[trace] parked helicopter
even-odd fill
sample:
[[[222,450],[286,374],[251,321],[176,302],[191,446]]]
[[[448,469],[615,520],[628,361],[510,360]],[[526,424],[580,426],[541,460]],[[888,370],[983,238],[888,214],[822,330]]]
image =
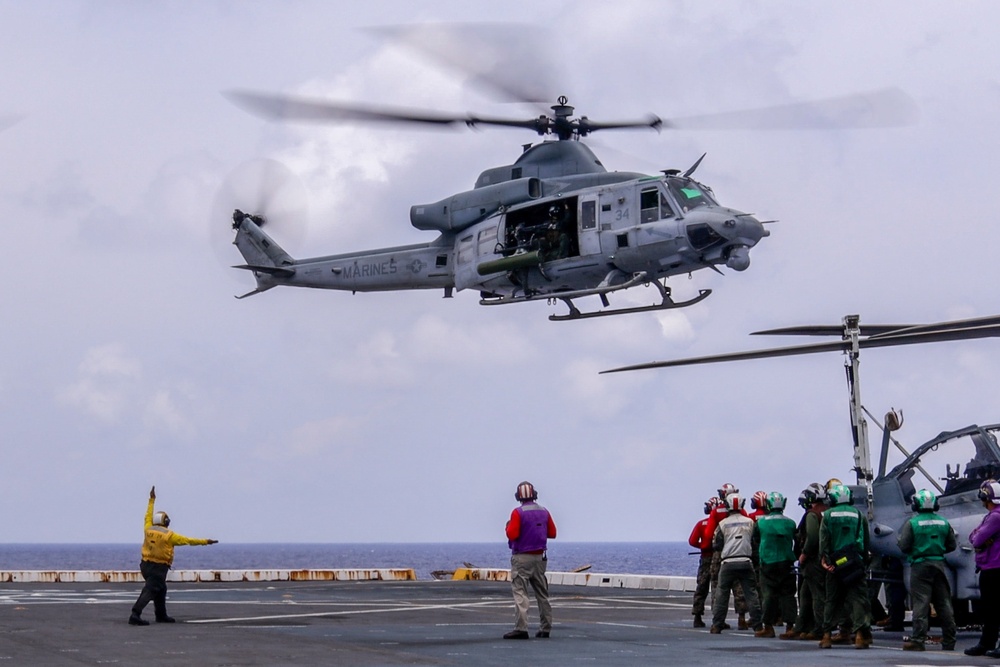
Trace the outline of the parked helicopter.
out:
[[[897,545],[895,532],[913,513],[910,503],[915,491],[927,487],[938,496],[940,514],[948,518],[959,538],[959,549],[946,556],[953,596],[966,603],[955,606],[959,616],[968,619],[968,601],[980,597],[972,547],[967,536],[980,522],[985,512],[977,494],[982,481],[1000,478],[1000,424],[976,425],[941,433],[909,453],[891,434],[902,425],[901,413],[887,412],[882,425],[883,432],[877,474],[872,467],[865,415],[872,416],[861,402],[859,360],[861,348],[894,346],[991,337],[1000,337],[1000,315],[920,325],[861,325],[858,314],[844,317],[842,326],[805,326],[760,331],[753,335],[780,335],[841,336],[838,341],[741,352],[634,365],[610,370],[604,373],[838,351],[844,352],[850,400],[856,482],[852,487],[855,504],[866,508],[870,524],[871,550],[876,554],[898,558],[903,556]],[[890,470],[886,470],[891,442],[906,458]],[[902,579],[909,582],[907,564]],[[887,573],[879,572],[872,576],[887,577]]]
[[[543,137],[542,142],[527,146],[514,163],[481,171],[473,189],[410,208],[410,223],[418,229],[438,233],[437,239],[427,243],[295,260],[262,229],[268,220],[265,211],[236,209],[232,217],[236,245],[247,263],[234,267],[254,273],[256,288],[239,299],[282,285],[358,292],[441,288],[447,298],[456,290],[478,290],[484,306],[544,300],[565,303],[570,312],[549,319],[562,320],[683,307],[698,303],[711,293],[706,288],[687,301],[673,301],[666,279],[704,269],[744,271],[750,266],[750,250],[770,233],[754,215],[721,204],[710,187],[692,178],[704,155],[685,170],[664,169],[660,175],[608,171],[582,139],[601,129],[747,129],[888,127],[906,123],[913,116],[912,100],[896,89],[825,100],[666,121],[654,115],[636,121],[600,122],[577,115],[565,96],[538,117],[503,118],[376,107],[246,91],[229,92],[225,96],[244,110],[269,120],[347,123],[404,123],[438,127],[466,125],[471,128],[494,126],[528,129]],[[649,306],[610,308],[608,294],[640,285],[653,285],[660,301]],[[598,296],[605,310],[581,311],[574,301],[585,296]],[[517,102],[535,104],[539,98],[515,95]]]

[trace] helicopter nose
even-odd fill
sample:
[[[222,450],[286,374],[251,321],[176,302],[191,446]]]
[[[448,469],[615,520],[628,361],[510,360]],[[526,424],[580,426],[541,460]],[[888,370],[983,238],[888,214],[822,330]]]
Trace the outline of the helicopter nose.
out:
[[[764,227],[762,223],[750,214],[731,211],[729,215],[714,226],[717,232],[732,244],[740,244],[751,248],[762,238],[769,236],[769,232]]]
[[[749,250],[761,239],[769,235],[768,230],[764,229],[763,224],[752,215],[733,211],[733,215],[722,221],[719,233],[729,241],[728,247],[725,252],[726,266],[733,270],[741,272],[746,270],[750,264]]]
[[[731,247],[729,251],[726,266],[736,271],[744,271],[750,266],[749,248],[743,245]]]

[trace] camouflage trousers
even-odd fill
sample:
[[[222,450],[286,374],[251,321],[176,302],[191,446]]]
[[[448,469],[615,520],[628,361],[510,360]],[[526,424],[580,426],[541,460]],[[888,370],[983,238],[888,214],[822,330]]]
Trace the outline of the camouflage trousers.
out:
[[[704,614],[706,602],[710,593],[712,580],[712,556],[701,556],[697,572],[696,587],[694,594],[692,612],[693,615],[700,616]]]
[[[741,581],[737,580],[732,584],[732,592],[734,599],[734,607],[737,614],[742,615],[748,613],[749,609],[746,599]],[[719,575],[721,564],[721,552],[715,552],[712,558],[710,574],[711,580],[711,589],[712,607],[714,608],[718,587]]]

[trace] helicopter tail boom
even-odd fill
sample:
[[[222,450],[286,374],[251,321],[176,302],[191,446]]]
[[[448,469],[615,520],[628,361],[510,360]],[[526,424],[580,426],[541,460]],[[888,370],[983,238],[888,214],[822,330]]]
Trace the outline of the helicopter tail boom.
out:
[[[264,291],[274,286],[276,282],[291,279],[295,273],[293,258],[261,229],[262,219],[237,211],[233,214],[233,226],[237,233],[233,243],[248,263],[232,267],[252,271],[257,283],[257,288],[253,293]]]

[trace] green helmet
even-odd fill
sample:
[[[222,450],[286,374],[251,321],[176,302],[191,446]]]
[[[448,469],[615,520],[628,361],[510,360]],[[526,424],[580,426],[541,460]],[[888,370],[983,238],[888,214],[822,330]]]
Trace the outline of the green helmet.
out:
[[[767,511],[776,511],[774,510],[782,511],[785,509],[787,501],[784,495],[779,492],[771,492],[767,495],[765,503]]]
[[[832,484],[828,492],[832,505],[851,504],[853,499],[853,494],[849,486],[842,484]]]
[[[911,507],[916,512],[929,512],[936,511],[940,508],[935,494],[926,489],[921,489],[914,494],[911,499]]]

